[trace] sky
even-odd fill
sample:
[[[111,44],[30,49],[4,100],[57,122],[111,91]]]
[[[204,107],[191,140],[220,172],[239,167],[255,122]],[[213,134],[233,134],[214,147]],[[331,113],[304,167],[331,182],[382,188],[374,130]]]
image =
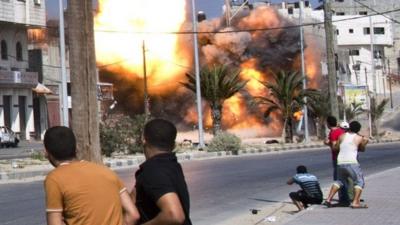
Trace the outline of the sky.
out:
[[[207,18],[213,18],[221,16],[222,9],[223,3],[224,5],[224,0],[195,0],[196,6],[196,11],[203,11],[207,14]],[[54,18],[58,17],[58,1],[56,0],[46,0],[46,5],[48,18]],[[312,6],[314,7],[319,5],[319,0],[310,0]],[[282,2],[282,0],[273,0],[270,2],[277,3]],[[66,8],[67,3],[67,0],[64,0],[64,8]],[[295,2],[298,0],[288,0],[285,2]],[[251,3],[255,0],[250,0]],[[132,0],[127,0],[130,1]]]

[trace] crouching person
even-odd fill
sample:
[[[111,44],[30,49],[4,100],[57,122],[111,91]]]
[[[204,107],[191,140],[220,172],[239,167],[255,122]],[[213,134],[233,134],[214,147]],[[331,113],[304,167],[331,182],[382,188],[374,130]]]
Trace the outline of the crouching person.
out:
[[[289,195],[293,202],[300,211],[308,207],[309,204],[321,204],[323,199],[323,195],[320,186],[319,182],[316,176],[307,172],[307,168],[303,165],[297,166],[297,173],[287,181],[287,185],[298,184],[302,189],[296,192],[291,192]]]
[[[80,161],[76,159],[76,142],[74,134],[70,128],[58,126],[48,129],[44,138],[45,153],[49,162],[56,168],[48,174],[44,182],[46,197],[47,225],[61,225],[65,224],[72,225],[136,225],[139,219],[139,214],[122,182],[115,173],[106,167],[85,161]]]

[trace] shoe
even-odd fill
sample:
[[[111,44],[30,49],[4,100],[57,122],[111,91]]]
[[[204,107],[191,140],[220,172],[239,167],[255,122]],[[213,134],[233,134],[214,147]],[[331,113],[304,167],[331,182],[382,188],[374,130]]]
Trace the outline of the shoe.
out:
[[[369,207],[365,204],[361,204],[359,205],[351,205],[349,206],[353,209],[365,209]]]
[[[339,203],[335,205],[338,207],[349,207],[350,205],[350,203],[348,202],[339,202]]]
[[[329,208],[333,207],[332,203],[327,201],[326,201],[321,204],[327,206],[327,208]]]

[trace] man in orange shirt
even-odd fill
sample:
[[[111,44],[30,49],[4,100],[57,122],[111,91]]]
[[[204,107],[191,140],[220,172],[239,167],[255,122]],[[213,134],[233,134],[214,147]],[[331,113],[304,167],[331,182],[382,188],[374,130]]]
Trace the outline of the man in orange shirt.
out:
[[[74,134],[70,128],[58,126],[48,129],[44,138],[45,153],[49,162],[56,168],[48,174],[44,182],[46,197],[47,225],[61,225],[65,224],[72,225],[135,225],[139,219],[139,214],[123,184],[116,174],[106,167],[89,162],[76,160],[76,142]]]

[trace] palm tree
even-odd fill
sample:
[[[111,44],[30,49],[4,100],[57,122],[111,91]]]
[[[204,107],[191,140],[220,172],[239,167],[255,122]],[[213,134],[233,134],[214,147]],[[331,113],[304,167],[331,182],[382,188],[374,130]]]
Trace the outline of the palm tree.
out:
[[[362,102],[353,102],[350,104],[346,105],[342,103],[341,105],[340,103],[340,112],[341,118],[344,118],[344,112],[346,116],[346,120],[350,121],[354,119],[365,112],[366,111],[362,108],[363,104]]]
[[[273,73],[273,82],[261,82],[266,88],[270,90],[270,95],[265,97],[263,96],[259,96],[255,97],[255,103],[258,104],[266,105],[267,108],[264,114],[267,119],[273,111],[279,111],[281,114],[283,126],[282,134],[282,138],[284,142],[293,142],[293,116],[294,112],[301,110],[301,107],[305,104],[304,97],[309,97],[313,98],[318,95],[318,91],[311,89],[303,89],[303,82],[304,78],[296,71],[292,72],[281,71],[277,73]]]
[[[200,78],[201,94],[203,98],[207,101],[211,109],[211,112],[213,124],[213,133],[214,135],[221,130],[222,110],[223,104],[225,100],[231,97],[242,89],[246,85],[247,81],[241,80],[239,75],[240,71],[238,70],[230,71],[226,66],[222,65],[214,65],[211,67],[206,66],[201,69]],[[185,87],[194,92],[196,92],[196,77],[192,74],[186,74],[187,82],[182,83]]]
[[[372,134],[373,136],[378,138],[379,140],[379,121],[381,117],[382,117],[386,106],[389,101],[389,99],[383,99],[378,105],[377,103],[375,99],[376,98],[371,98],[370,101],[371,106],[370,108],[371,112],[372,128]]]
[[[320,91],[318,95],[313,98],[308,99],[308,107],[310,115],[315,119],[316,123],[316,125],[317,137],[321,140],[325,138],[325,128],[326,130],[325,122],[328,116],[331,115],[330,108],[329,97],[329,93]]]

